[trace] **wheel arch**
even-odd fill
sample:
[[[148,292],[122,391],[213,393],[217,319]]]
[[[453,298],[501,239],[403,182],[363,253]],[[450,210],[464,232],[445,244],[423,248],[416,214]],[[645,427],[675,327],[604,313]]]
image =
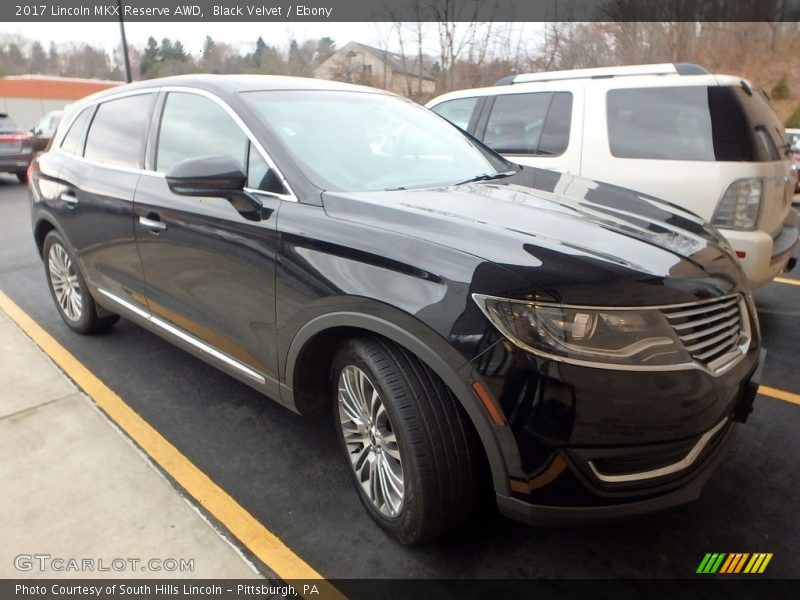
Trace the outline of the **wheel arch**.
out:
[[[497,492],[509,493],[506,463],[498,440],[485,410],[465,379],[458,372],[465,362],[464,358],[451,348],[439,335],[408,315],[403,315],[416,324],[412,329],[371,314],[351,312],[335,312],[316,317],[304,325],[295,336],[286,355],[285,370],[281,391],[282,401],[301,414],[313,413],[327,402],[318,392],[320,385],[330,385],[330,362],[325,362],[324,358],[332,359],[338,341],[360,334],[375,334],[392,341],[410,352],[441,378],[462,406],[478,434],[490,469],[494,487]]]
[[[33,230],[34,238],[40,258],[44,261],[44,244],[48,235],[54,230],[60,236],[64,244],[74,253],[70,241],[62,228],[58,226],[57,221],[47,211],[40,211],[35,214]],[[116,314],[98,303],[92,292],[91,285],[87,283],[87,291],[92,297],[95,303],[95,312],[98,318],[104,318],[112,316]],[[78,259],[77,269],[82,269]]]
[[[43,256],[43,251],[44,241],[50,231],[56,230],[64,237],[63,232],[56,225],[54,220],[50,218],[45,214],[40,213],[36,218],[34,228],[34,239],[41,259]]]

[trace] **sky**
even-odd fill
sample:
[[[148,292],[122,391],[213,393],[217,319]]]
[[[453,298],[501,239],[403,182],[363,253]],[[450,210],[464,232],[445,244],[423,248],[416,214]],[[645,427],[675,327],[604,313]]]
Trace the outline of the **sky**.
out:
[[[127,41],[132,46],[143,47],[150,35],[159,41],[165,37],[180,40],[188,52],[197,55],[201,52],[206,35],[210,35],[215,41],[228,43],[238,50],[251,51],[257,38],[261,35],[267,44],[285,47],[292,38],[300,41],[328,36],[340,47],[349,41],[356,41],[376,46],[381,40],[390,39],[390,50],[397,50],[392,39],[392,23],[339,23],[321,22],[287,23],[271,22],[249,23],[244,22],[230,23],[152,23],[132,22],[125,24]],[[70,23],[68,27],[63,23],[7,23],[0,23],[0,36],[20,35],[30,40],[39,40],[47,48],[51,40],[57,43],[84,42],[105,48],[109,53],[120,43],[119,23]],[[430,54],[438,54],[438,37],[434,23],[425,24],[426,32],[425,51]]]
[[[302,41],[329,36],[342,48],[349,40],[388,49],[395,52],[400,52],[395,23],[337,22],[221,22],[179,23],[157,22],[129,22],[124,25],[129,46],[143,48],[151,36],[160,42],[165,37],[182,42],[186,51],[197,57],[201,54],[206,36],[210,35],[215,41],[229,44],[241,54],[252,52],[259,35],[268,44],[287,49],[291,39]],[[103,23],[54,23],[44,22],[16,23],[0,22],[0,41],[9,36],[21,36],[31,41],[38,40],[47,49],[51,40],[57,44],[82,43],[103,47],[110,55],[120,43],[119,23],[115,22]],[[508,27],[515,38],[534,39],[543,32],[543,23],[495,23],[495,32]],[[438,56],[440,51],[436,22],[423,23],[423,51],[430,56]],[[416,24],[402,24],[406,44],[413,44],[416,34]],[[456,32],[463,31],[467,24],[459,23]]]

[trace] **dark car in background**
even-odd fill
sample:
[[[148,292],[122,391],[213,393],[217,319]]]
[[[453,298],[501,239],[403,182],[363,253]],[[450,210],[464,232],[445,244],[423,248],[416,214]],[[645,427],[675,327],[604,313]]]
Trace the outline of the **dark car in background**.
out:
[[[63,115],[63,110],[55,110],[47,113],[30,131],[32,151],[36,153],[44,151],[52,138]]]
[[[473,509],[482,490],[492,488],[501,512],[526,522],[554,524],[637,516],[694,500],[718,463],[737,424],[749,415],[762,362],[757,316],[744,274],[724,239],[701,219],[673,205],[621,188],[511,163],[439,117],[408,100],[375,89],[312,79],[256,76],[189,76],[141,82],[94,95],[69,108],[49,149],[33,161],[30,186],[33,231],[56,307],[67,326],[82,334],[110,328],[121,315],[154,332],[300,414],[327,411],[361,501],[375,522],[404,544],[425,540],[461,523]],[[302,456],[304,439],[291,451]]]
[[[21,130],[7,114],[0,112],[0,172],[6,172],[15,174],[21,183],[27,181],[27,170],[32,158],[31,140],[29,134]]]

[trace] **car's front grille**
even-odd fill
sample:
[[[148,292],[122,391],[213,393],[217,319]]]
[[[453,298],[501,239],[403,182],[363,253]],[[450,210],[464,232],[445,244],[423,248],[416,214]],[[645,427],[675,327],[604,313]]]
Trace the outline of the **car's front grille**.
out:
[[[746,306],[741,295],[737,294],[695,304],[664,308],[662,312],[692,358],[707,367],[713,372],[727,365],[741,355],[741,346],[748,332]]]

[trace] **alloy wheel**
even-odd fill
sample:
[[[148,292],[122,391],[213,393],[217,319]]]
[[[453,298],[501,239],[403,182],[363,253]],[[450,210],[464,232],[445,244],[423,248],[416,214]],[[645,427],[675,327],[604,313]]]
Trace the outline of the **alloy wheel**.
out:
[[[48,256],[48,269],[51,284],[57,300],[64,314],[72,321],[78,321],[82,314],[82,298],[80,286],[75,268],[65,248],[60,243],[54,243],[50,248]]]
[[[390,518],[397,517],[402,509],[404,500],[404,481],[400,449],[385,407],[378,391],[364,371],[353,365],[347,365],[341,370],[338,381],[338,408],[339,420],[351,466],[368,499],[383,516]]]

